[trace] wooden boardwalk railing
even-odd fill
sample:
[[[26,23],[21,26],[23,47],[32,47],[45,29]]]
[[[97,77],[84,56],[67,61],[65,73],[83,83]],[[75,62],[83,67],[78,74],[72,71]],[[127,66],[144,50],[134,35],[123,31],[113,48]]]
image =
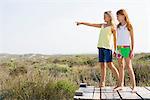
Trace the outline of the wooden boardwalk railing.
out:
[[[136,87],[137,92],[136,93],[132,93],[131,90],[131,88],[129,87],[124,87],[123,90],[117,91],[113,91],[113,87],[106,87],[100,88],[102,89],[92,86],[86,86],[86,84],[85,83],[81,83],[80,87],[76,92],[74,98],[74,100],[93,100],[108,99],[131,99],[129,100],[134,99],[143,99],[143,100],[147,99],[147,100],[149,99],[150,100],[150,87]]]

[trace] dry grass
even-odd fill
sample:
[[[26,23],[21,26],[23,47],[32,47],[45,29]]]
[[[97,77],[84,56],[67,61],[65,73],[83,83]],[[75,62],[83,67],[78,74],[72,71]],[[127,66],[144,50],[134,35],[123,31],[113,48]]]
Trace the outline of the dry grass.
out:
[[[55,56],[39,55],[35,55],[29,54],[31,55],[6,55],[8,56],[2,55],[0,57],[0,90],[1,88],[0,95],[0,100],[2,99],[25,100],[68,100],[73,99],[73,96],[75,91],[78,87],[80,82],[85,82],[89,84],[90,85],[98,86],[100,78],[100,66],[97,62],[97,55],[69,55]],[[150,54],[137,54],[134,59],[133,62],[133,66],[136,76],[136,81],[137,85],[142,86],[150,86]],[[108,68],[107,70],[107,76],[106,85],[112,86],[116,84],[116,81],[111,72]],[[125,74],[125,85],[129,85],[129,79],[128,74]],[[114,64],[118,67],[116,59],[114,59]]]

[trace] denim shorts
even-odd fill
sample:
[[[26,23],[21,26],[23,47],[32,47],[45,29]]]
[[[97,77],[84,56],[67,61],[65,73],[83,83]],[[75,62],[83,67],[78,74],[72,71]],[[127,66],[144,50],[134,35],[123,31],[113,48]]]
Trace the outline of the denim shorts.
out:
[[[99,62],[112,62],[112,50],[103,48],[98,48],[99,53],[98,58],[99,58]]]

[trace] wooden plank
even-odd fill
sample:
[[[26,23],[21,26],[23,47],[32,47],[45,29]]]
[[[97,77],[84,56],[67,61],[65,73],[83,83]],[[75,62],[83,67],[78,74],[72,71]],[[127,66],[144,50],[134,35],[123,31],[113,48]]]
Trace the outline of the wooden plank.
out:
[[[100,98],[100,88],[95,88],[93,99],[94,100],[99,100]],[[104,97],[106,95],[101,95],[101,97]],[[101,90],[102,90],[102,89],[101,88]]]
[[[105,98],[102,97],[102,99],[116,99],[120,99],[120,98],[119,94],[115,91],[113,91],[113,87],[104,87],[106,88],[102,89],[102,96],[104,94],[105,96]]]
[[[106,98],[104,98],[104,99],[120,99],[120,97],[119,94],[117,93],[117,91],[113,91],[113,87],[105,87],[104,92],[103,92],[103,90],[102,90],[102,94],[104,93]],[[103,98],[102,98],[103,99]]]
[[[86,88],[82,87],[79,88],[78,91],[83,91],[83,96],[74,96],[74,100],[92,100],[95,87],[93,86],[87,86]]]
[[[147,89],[150,91],[150,87],[144,87]]]
[[[79,91],[83,91],[85,93],[91,93],[92,92],[93,94],[94,90],[94,86],[88,86],[85,88],[81,87],[80,86]]]
[[[150,87],[136,87],[137,93],[133,93],[130,91],[132,91],[130,87],[124,87],[123,90],[116,92],[117,91],[113,91],[113,87],[103,87],[105,88],[101,88],[101,99],[150,99]],[[74,96],[74,100],[100,100],[100,88],[96,88],[93,86],[88,86],[85,88],[81,87],[77,90],[79,91],[83,91],[83,96]]]
[[[142,98],[135,93],[130,92],[132,91],[130,87],[124,87],[123,90],[118,91],[119,95],[120,93],[121,99],[140,99]]]
[[[94,93],[93,100],[100,100],[100,93]],[[104,95],[103,96],[104,98]]]
[[[144,99],[150,99],[150,91],[144,87],[136,87],[137,93],[139,95]]]
[[[83,96],[74,96],[74,100],[92,100],[93,98],[93,93],[83,93]]]
[[[83,91],[76,90],[75,92],[75,96],[82,96],[83,95]]]
[[[120,99],[120,98],[119,94],[115,91],[113,91],[113,87],[103,87],[105,88],[101,88],[101,99]],[[95,99],[97,99],[95,100],[100,99],[100,88],[95,88],[94,97],[93,95],[93,100]]]

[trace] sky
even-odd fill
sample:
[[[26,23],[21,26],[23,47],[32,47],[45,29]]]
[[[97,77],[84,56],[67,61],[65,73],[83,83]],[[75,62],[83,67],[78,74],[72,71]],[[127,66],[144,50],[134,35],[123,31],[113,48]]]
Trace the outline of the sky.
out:
[[[116,19],[116,11],[123,8],[128,12],[129,17],[134,29],[135,39],[135,52],[137,53],[146,52],[150,52],[150,10],[149,12],[150,6],[147,4],[150,4],[150,0],[91,0],[0,0],[0,53],[21,54],[35,53],[46,54],[90,54],[94,54],[98,53],[97,46],[100,29],[98,28],[90,27],[82,25],[76,26],[75,21],[82,21],[94,23],[104,23],[103,16],[104,11],[111,10]]]

